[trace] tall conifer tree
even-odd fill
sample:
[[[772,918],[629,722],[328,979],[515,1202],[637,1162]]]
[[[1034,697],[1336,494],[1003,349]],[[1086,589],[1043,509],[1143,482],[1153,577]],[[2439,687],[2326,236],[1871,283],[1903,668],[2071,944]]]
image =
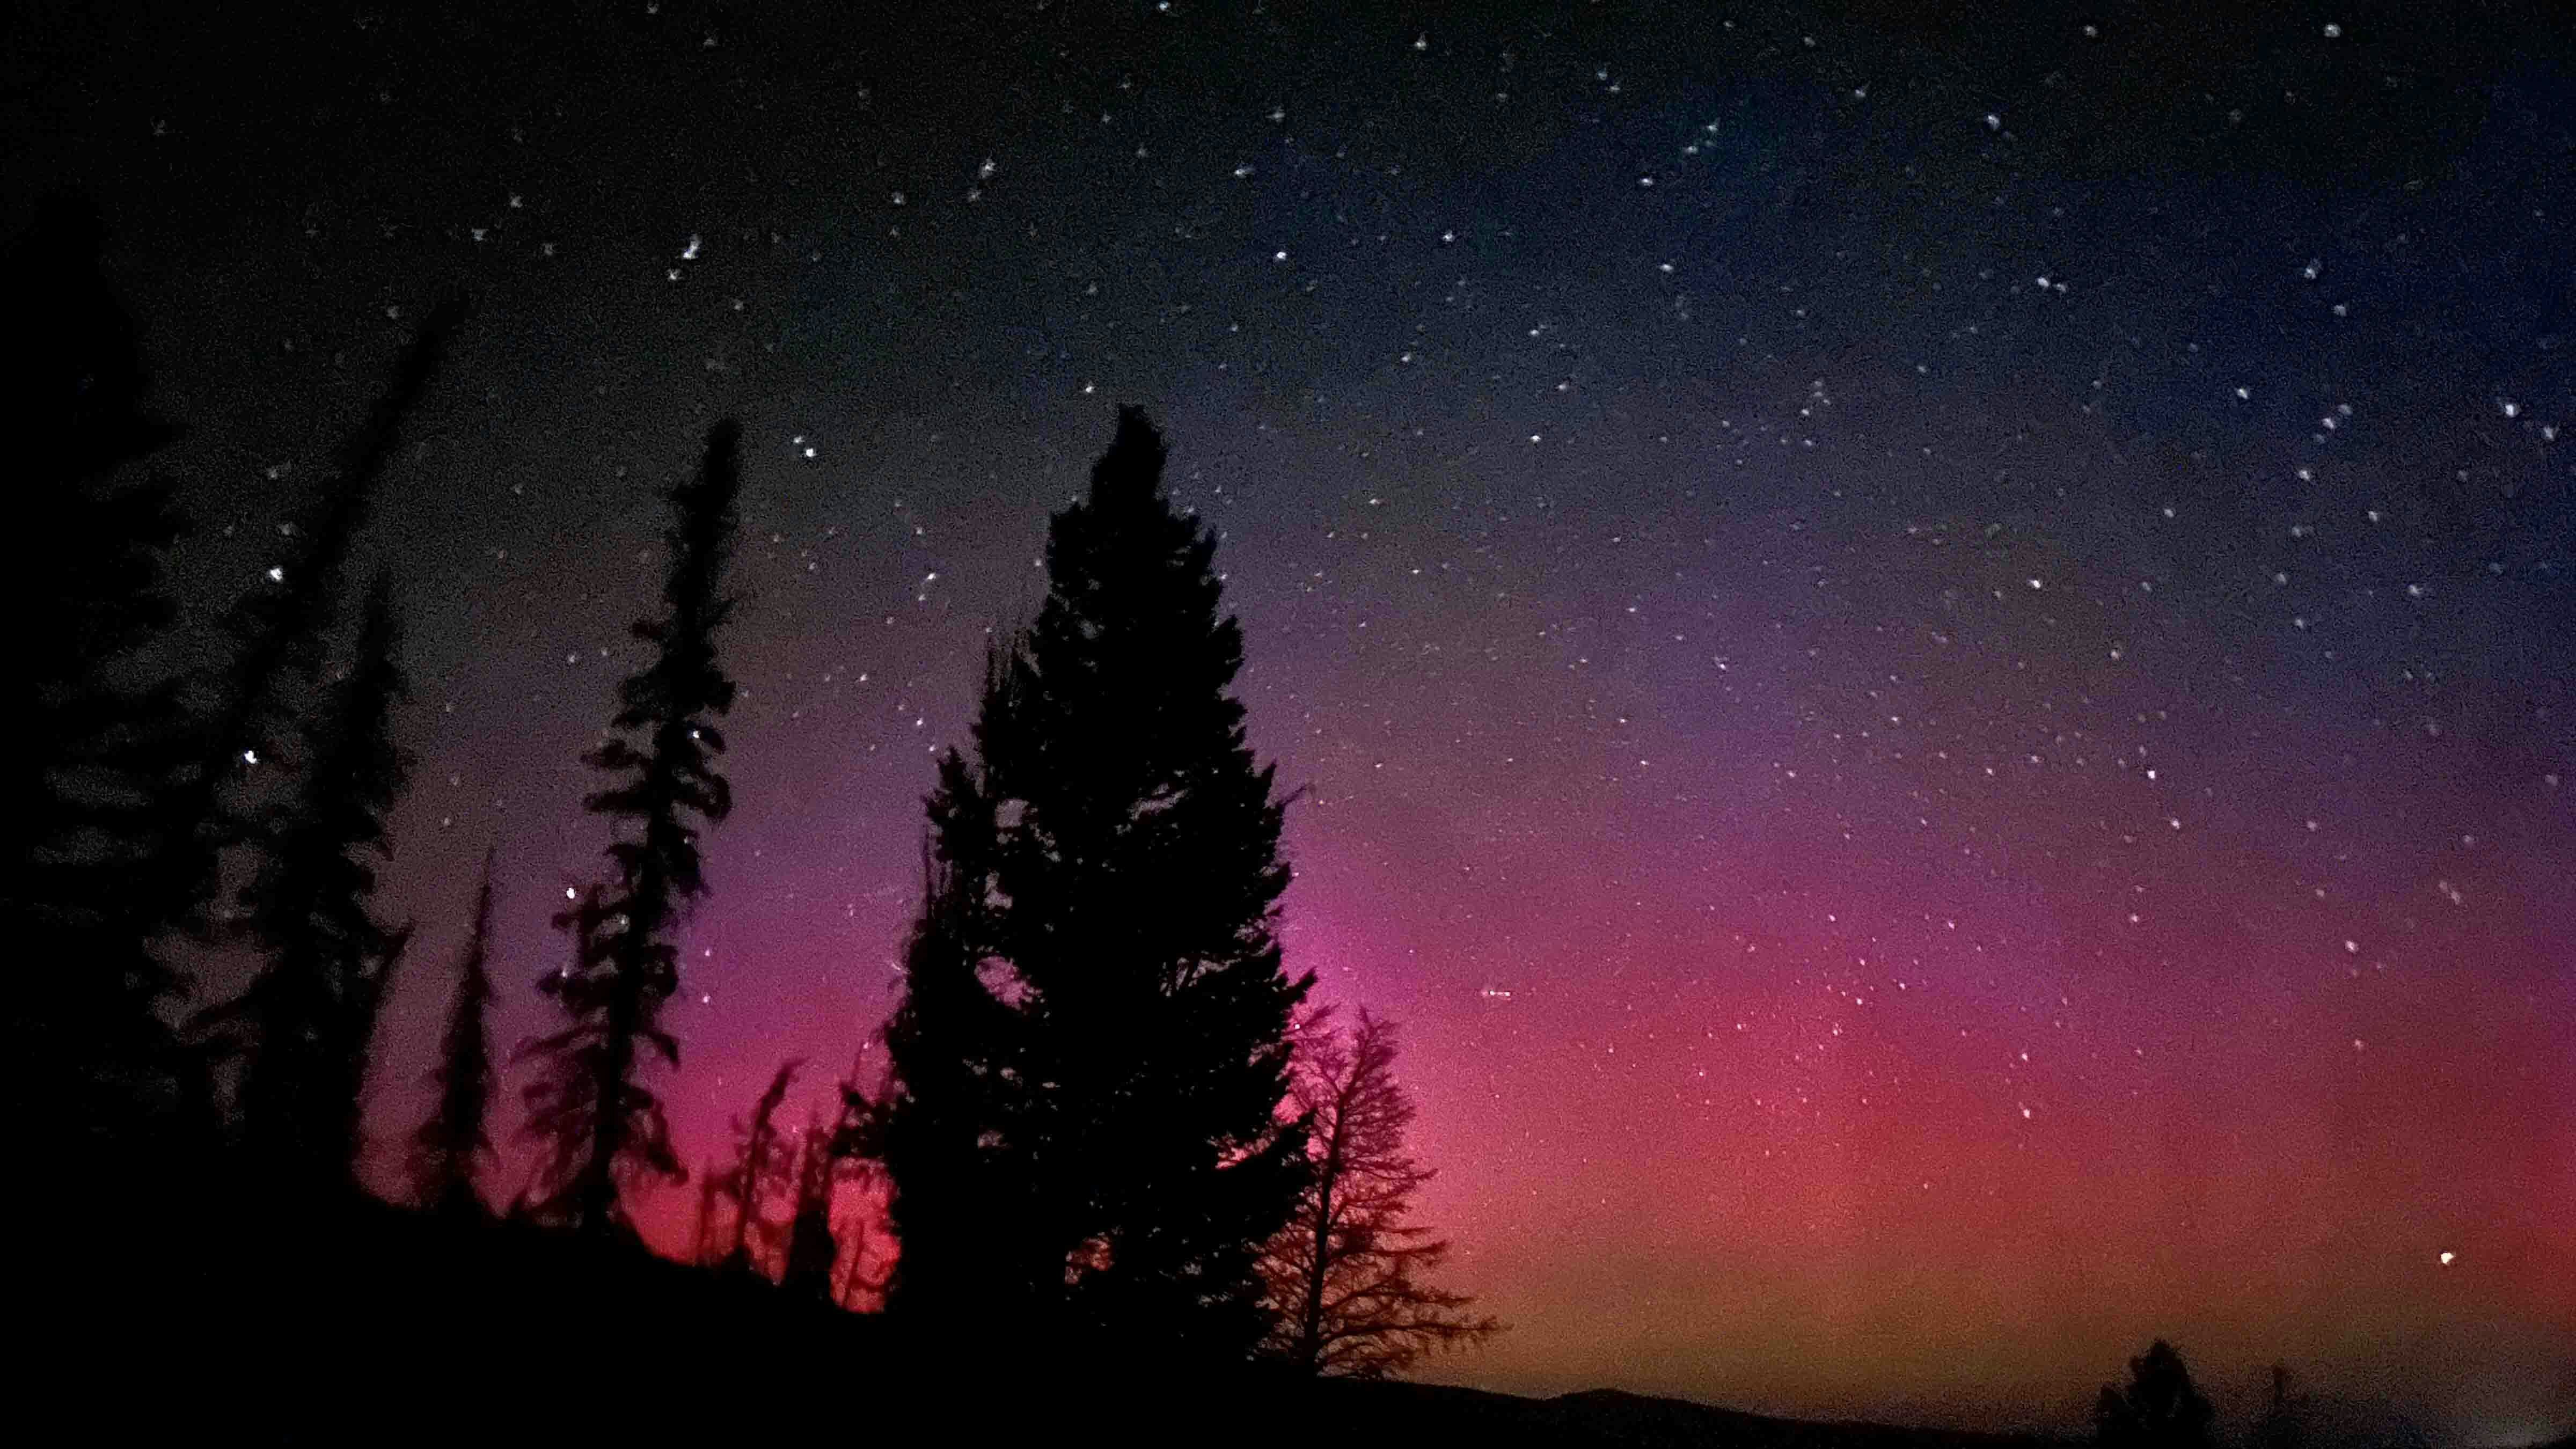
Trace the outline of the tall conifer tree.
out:
[[[894,1187],[887,1216],[900,1247],[887,1298],[888,1310],[938,1333],[956,1332],[975,1322],[1024,1322],[1044,1284],[1051,1235],[1032,1231],[1027,1132],[1019,1130],[1030,1096],[1017,1064],[1020,1018],[978,975],[990,941],[996,814],[973,768],[953,749],[939,760],[939,785],[927,799],[929,822],[922,871],[923,904],[905,953],[903,994],[884,1029],[890,1069],[881,1100],[861,1116],[854,1146],[882,1163]],[[1000,679],[998,655],[988,671],[988,701]]]
[[[488,962],[493,902],[494,853],[487,850],[479,882],[473,927],[459,965],[437,1066],[430,1079],[438,1094],[432,1113],[415,1133],[410,1168],[415,1196],[422,1206],[445,1216],[478,1216],[485,1210],[477,1189],[478,1172],[492,1148],[487,1122],[493,1076],[487,1020],[491,991]]]
[[[97,1177],[129,1163],[170,1171],[165,1148],[137,1135],[177,1128],[201,1086],[158,1007],[179,994],[180,981],[152,950],[165,922],[146,883],[169,877],[187,845],[165,803],[185,783],[196,752],[176,690],[151,680],[144,656],[176,615],[164,581],[164,556],[181,529],[166,483],[120,477],[175,433],[144,411],[147,383],[132,324],[111,293],[102,269],[100,220],[85,198],[51,196],[2,258],[17,349],[34,361],[0,397],[0,417],[12,442],[11,497],[35,546],[0,575],[0,609],[18,623],[12,660],[26,691],[8,715],[16,739],[0,769],[7,860],[0,872],[0,925],[18,962],[6,993],[9,1098],[28,1104],[20,1156],[46,1173],[77,1178],[100,1211],[114,1206],[128,1190]]]
[[[174,922],[206,936],[224,925],[198,916],[216,880],[220,851],[247,841],[269,850],[260,814],[273,798],[262,786],[264,773],[302,743],[313,689],[341,608],[347,565],[399,442],[402,425],[424,391],[465,308],[452,298],[435,307],[400,353],[388,387],[341,450],[326,491],[314,498],[281,530],[282,543],[222,621],[235,652],[204,680],[211,698],[199,740],[200,758],[185,787],[169,796],[168,808],[190,834],[192,851],[158,883]]]
[[[654,647],[653,662],[623,682],[611,734],[584,759],[614,782],[586,798],[586,808],[629,828],[608,847],[610,879],[556,919],[577,941],[576,964],[540,982],[573,1020],[533,1048],[546,1059],[545,1075],[528,1089],[529,1134],[550,1143],[545,1210],[597,1240],[625,1231],[619,1205],[621,1174],[638,1169],[677,1181],[687,1176],[672,1152],[659,1098],[637,1079],[642,1045],[678,1065],[678,1043],[659,1023],[659,1008],[678,984],[676,929],[706,888],[699,846],[700,829],[728,814],[731,794],[715,763],[725,744],[716,721],[729,710],[737,688],[718,666],[714,637],[733,607],[722,591],[722,576],[736,527],[739,427],[729,419],[711,428],[699,473],[667,495],[673,512],[661,611],[636,623],[634,635]]]
[[[411,758],[393,739],[393,710],[407,692],[399,660],[400,636],[389,588],[380,577],[367,595],[354,662],[308,734],[310,755],[293,791],[275,805],[259,831],[266,846],[257,876],[244,893],[249,928],[269,959],[244,995],[206,1015],[209,1022],[229,1030],[246,1059],[239,1093],[244,1141],[254,1166],[300,1188],[337,1188],[351,1170],[359,1139],[359,1104],[381,990],[409,930],[379,921],[369,905],[377,881],[372,859],[389,856],[388,819],[406,784]]]
[[[1165,445],[1139,409],[1127,408],[1084,498],[1054,516],[1047,548],[1049,592],[1036,622],[989,669],[971,761],[951,754],[929,803],[933,864],[903,1000],[887,1031],[896,1079],[882,1131],[903,1239],[900,1300],[951,1299],[928,1314],[995,1313],[1000,1299],[1018,1299],[1077,1341],[1172,1358],[1241,1359],[1263,1332],[1257,1253],[1290,1214],[1305,1173],[1303,1128],[1281,1123],[1291,1015],[1313,980],[1284,972],[1275,907],[1290,875],[1278,848],[1285,802],[1246,742],[1243,707],[1229,693],[1243,661],[1239,626],[1221,612],[1211,533],[1173,506],[1161,487]],[[951,1295],[998,1288],[997,1299],[967,1306]],[[942,1227],[924,1220],[964,1203],[977,1205]]]

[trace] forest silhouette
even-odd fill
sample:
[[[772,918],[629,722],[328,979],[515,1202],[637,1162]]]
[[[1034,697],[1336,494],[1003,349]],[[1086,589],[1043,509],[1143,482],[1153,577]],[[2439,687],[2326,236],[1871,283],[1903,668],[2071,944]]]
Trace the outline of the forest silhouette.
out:
[[[11,583],[28,681],[9,779],[10,1099],[21,1110],[16,1242],[54,1393],[90,1396],[102,1432],[186,1424],[299,1437],[615,1431],[662,1438],[784,1421],[971,1441],[1053,1425],[1300,1443],[1332,1430],[1538,1443],[1971,1444],[2029,1439],[1788,1422],[1609,1392],[1537,1401],[1396,1382],[1430,1356],[1505,1330],[1438,1278],[1448,1249],[1413,1208],[1433,1169],[1413,1156],[1393,1021],[1320,1009],[1279,944],[1287,792],[1246,741],[1242,631],[1224,609],[1213,532],[1164,493],[1165,439],[1141,409],[1123,408],[1083,495],[1052,518],[1037,617],[990,647],[971,738],[940,754],[925,805],[919,904],[878,1071],[841,1080],[831,1116],[783,1120],[803,1060],[782,1062],[740,1120],[730,1161],[682,1163],[656,1085],[688,1050],[661,1012],[679,985],[678,931],[724,883],[709,860],[733,800],[723,771],[741,430],[716,423],[694,474],[666,491],[659,604],[632,627],[648,656],[607,705],[586,806],[612,833],[598,872],[557,917],[565,959],[547,968],[495,958],[494,883],[510,863],[486,854],[469,942],[454,962],[422,961],[375,888],[407,777],[400,579],[349,575],[375,502],[399,481],[403,428],[468,310],[433,307],[262,574],[200,619],[169,578],[169,550],[187,527],[153,461],[176,429],[155,414],[135,330],[102,276],[96,212],[58,196],[6,254],[28,361],[10,429],[39,548]],[[396,1131],[361,1114],[387,983],[420,972],[447,997],[426,1119]],[[2209,1445],[2214,1415],[2176,1350],[2159,1340],[2099,1397],[2101,1443]],[[509,981],[543,991],[557,1024],[516,1054],[536,1069],[515,1133],[539,1149],[529,1182],[500,1183],[492,998]],[[687,1262],[656,1256],[635,1229],[641,1194],[694,1190],[698,1217]],[[370,1128],[405,1142],[405,1202],[371,1196],[352,1170]],[[2268,1445],[2318,1444],[2281,1372],[2258,1436]],[[258,962],[241,993],[201,1000],[193,963],[226,951]],[[504,1358],[492,1330],[532,1323],[543,1346]]]

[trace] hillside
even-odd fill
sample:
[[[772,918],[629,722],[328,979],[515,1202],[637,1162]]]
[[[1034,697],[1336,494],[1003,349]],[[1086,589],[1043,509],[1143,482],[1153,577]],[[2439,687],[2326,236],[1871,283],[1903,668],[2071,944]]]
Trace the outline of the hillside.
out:
[[[82,1270],[83,1254],[57,1257],[43,1287],[62,1301],[32,1318],[51,1327],[19,1361],[32,1401],[80,1416],[105,1438],[215,1429],[253,1441],[530,1442],[568,1434],[646,1444],[777,1429],[849,1435],[872,1444],[1048,1442],[1103,1433],[1123,1444],[1536,1446],[1570,1449],[2064,1449],[2069,1439],[1783,1419],[1603,1388],[1540,1399],[1445,1385],[1285,1379],[1267,1374],[1190,1381],[1106,1354],[1078,1360],[991,1344],[944,1356],[921,1353],[881,1320],[792,1301],[764,1280],[723,1276],[630,1252],[602,1255],[520,1224],[445,1224],[368,1200],[286,1235],[203,1217],[138,1277]]]
[[[1471,1442],[1481,1445],[1599,1446],[1603,1449],[1865,1449],[2038,1449],[2068,1442],[2041,1436],[1988,1434],[1792,1420],[1743,1413],[1685,1401],[1600,1388],[1541,1400],[1453,1387],[1392,1383],[1327,1383],[1314,1389],[1326,1417],[1364,1425],[1387,1434],[1386,1442]]]

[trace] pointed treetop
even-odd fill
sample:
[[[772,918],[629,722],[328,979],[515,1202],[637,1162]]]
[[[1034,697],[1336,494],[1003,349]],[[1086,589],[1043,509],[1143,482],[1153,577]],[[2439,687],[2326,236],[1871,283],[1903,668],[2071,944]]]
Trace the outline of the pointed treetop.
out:
[[[1121,405],[1116,430],[1110,449],[1093,465],[1091,500],[1096,507],[1114,499],[1127,500],[1151,497],[1159,486],[1167,451],[1163,437],[1140,406]]]
[[[450,341],[470,310],[469,299],[462,292],[449,292],[434,302],[410,341],[398,355],[392,392],[399,395],[415,394],[424,386],[443,358]]]
[[[14,444],[35,449],[29,461],[48,494],[62,486],[92,483],[172,440],[179,430],[142,409],[149,387],[135,323],[119,302],[104,270],[105,232],[96,203],[83,191],[62,188],[40,199],[25,229],[0,240],[0,264],[17,283],[10,298],[13,335],[49,361],[26,374],[1,405]],[[48,497],[35,499],[40,505],[65,506]]]
[[[363,661],[393,660],[401,648],[399,616],[394,605],[392,580],[386,572],[379,571],[370,578],[364,601],[359,636],[359,658]],[[394,694],[407,693],[398,677],[391,688]]]

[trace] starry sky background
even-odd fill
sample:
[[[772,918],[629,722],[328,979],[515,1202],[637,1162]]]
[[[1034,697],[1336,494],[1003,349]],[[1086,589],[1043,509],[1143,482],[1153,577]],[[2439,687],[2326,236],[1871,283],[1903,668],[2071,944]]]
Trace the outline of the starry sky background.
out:
[[[84,181],[108,214],[113,279],[139,312],[197,534],[180,568],[208,613],[253,575],[434,296],[463,288],[477,309],[414,424],[367,549],[402,584],[419,762],[388,890],[424,933],[390,1013],[374,1095],[386,1169],[413,1114],[481,852],[498,845],[505,1041],[544,1025],[531,982],[566,956],[545,918],[600,862],[580,766],[659,577],[657,488],[693,463],[707,422],[739,414],[748,452],[731,765],[740,807],[711,838],[712,896],[689,933],[674,1111],[686,1157],[714,1155],[778,1061],[801,1054],[816,1105],[890,1002],[934,749],[963,739],[988,632],[1035,614],[1043,533],[1133,400],[1167,428],[1173,495],[1219,531],[1256,743],[1299,785],[1286,939],[1327,998],[1396,1015],[1455,1280],[1516,1327],[1434,1376],[1528,1393],[1610,1385],[1784,1412],[1969,1424],[2070,1424],[2151,1335],[2172,1336],[2236,1414],[2278,1357],[2322,1391],[2387,1400],[2474,1437],[2533,1437],[2576,1421],[2576,603],[2575,47],[2547,8],[2171,5],[659,4],[505,21],[384,9],[35,6],[0,52],[9,222],[42,185]],[[647,1209],[655,1237],[682,1238],[693,1192]]]

